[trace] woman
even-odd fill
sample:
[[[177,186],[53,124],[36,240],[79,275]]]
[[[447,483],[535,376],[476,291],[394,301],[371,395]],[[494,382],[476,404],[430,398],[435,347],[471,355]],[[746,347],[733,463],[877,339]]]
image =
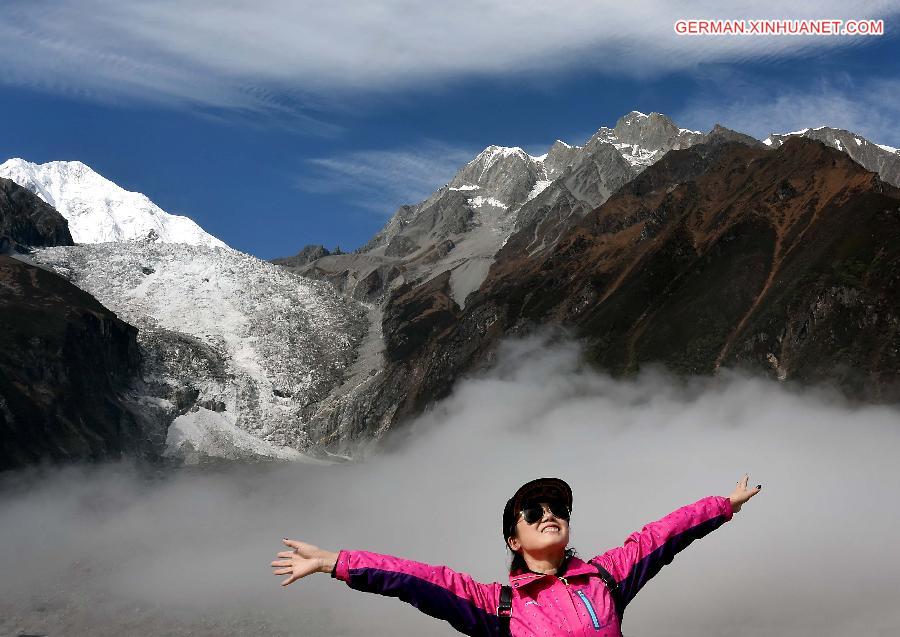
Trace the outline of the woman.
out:
[[[470,576],[447,568],[364,551],[327,551],[303,542],[285,539],[284,543],[294,550],[280,552],[271,564],[276,575],[289,575],[281,584],[285,586],[314,572],[328,573],[348,583],[351,588],[397,597],[430,615],[445,620],[461,632],[472,636],[577,635],[621,637],[622,614],[639,589],[682,549],[727,522],[762,486],[747,489],[749,475],[745,475],[729,497],[711,496],[681,508],[629,536],[623,545],[582,562],[568,546],[572,493],[568,484],[557,478],[541,478],[524,484],[507,503],[503,515],[503,537],[513,556],[509,577],[510,585],[476,583]]]

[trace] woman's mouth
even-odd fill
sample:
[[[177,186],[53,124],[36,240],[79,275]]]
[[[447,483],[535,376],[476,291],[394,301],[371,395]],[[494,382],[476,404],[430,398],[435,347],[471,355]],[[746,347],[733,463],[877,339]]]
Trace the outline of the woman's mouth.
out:
[[[559,527],[551,525],[546,527],[541,531],[542,534],[551,532],[556,533],[560,531]]]

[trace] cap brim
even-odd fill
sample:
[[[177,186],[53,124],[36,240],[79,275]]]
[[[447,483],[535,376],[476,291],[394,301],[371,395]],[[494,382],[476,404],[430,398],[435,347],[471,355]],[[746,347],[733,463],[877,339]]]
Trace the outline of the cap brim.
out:
[[[540,478],[531,481],[519,488],[513,498],[513,515],[517,514],[520,510],[522,503],[542,499],[560,501],[571,511],[573,502],[572,490],[565,481],[557,478]]]

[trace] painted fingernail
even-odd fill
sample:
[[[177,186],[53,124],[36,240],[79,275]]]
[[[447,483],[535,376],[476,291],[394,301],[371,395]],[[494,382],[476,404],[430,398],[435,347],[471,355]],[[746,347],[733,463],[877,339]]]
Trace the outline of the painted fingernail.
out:
[[[756,488],[761,489],[762,485],[760,484],[759,483],[756,487]]]

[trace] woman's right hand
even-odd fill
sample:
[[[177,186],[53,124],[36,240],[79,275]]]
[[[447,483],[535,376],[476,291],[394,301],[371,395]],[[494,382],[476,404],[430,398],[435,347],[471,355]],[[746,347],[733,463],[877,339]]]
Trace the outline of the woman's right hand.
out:
[[[271,563],[274,575],[289,575],[289,577],[281,582],[281,586],[286,586],[301,578],[316,572],[323,572],[330,573],[337,559],[337,553],[323,550],[313,545],[300,541],[291,540],[284,538],[282,542],[293,550],[278,552],[277,557],[282,559],[276,560]]]
[[[737,482],[737,486],[729,497],[732,507],[733,514],[739,512],[743,504],[747,502],[753,496],[760,492],[762,485],[757,485],[752,489],[748,489],[749,474],[745,474],[743,479]]]

